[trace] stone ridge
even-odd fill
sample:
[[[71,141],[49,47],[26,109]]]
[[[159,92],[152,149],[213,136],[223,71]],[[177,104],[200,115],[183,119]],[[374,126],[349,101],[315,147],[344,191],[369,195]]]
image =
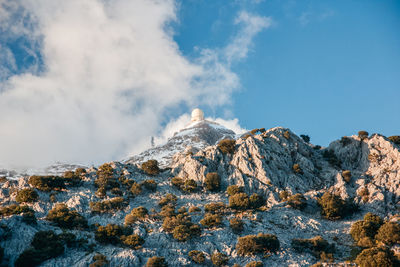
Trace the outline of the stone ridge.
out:
[[[38,220],[36,226],[23,223],[21,215],[1,217],[0,246],[4,248],[5,262],[12,266],[19,255],[27,248],[35,233],[44,230],[51,230],[59,234],[64,231],[44,218],[57,203],[65,203],[69,209],[77,211],[87,219],[89,225],[124,224],[124,218],[134,208],[144,206],[150,213],[145,219],[134,223],[130,226],[134,234],[140,235],[145,241],[142,247],[136,250],[121,246],[99,244],[95,239],[93,230],[67,230],[94,245],[91,249],[78,247],[67,247],[63,255],[43,262],[40,266],[88,266],[97,252],[105,255],[110,262],[110,266],[144,266],[148,258],[155,256],[163,256],[170,266],[201,266],[193,263],[188,256],[190,250],[202,250],[206,255],[206,265],[211,265],[210,256],[217,251],[224,253],[228,256],[230,266],[236,263],[243,266],[252,261],[262,261],[265,266],[309,266],[319,261],[310,253],[293,250],[292,239],[320,236],[336,247],[334,266],[351,266],[346,262],[355,244],[349,234],[351,224],[360,219],[368,212],[372,212],[387,220],[396,221],[400,197],[400,147],[389,141],[386,137],[376,134],[362,140],[357,136],[350,136],[333,142],[326,148],[321,148],[305,142],[288,129],[280,127],[270,129],[262,133],[246,135],[235,140],[235,153],[223,154],[216,143],[221,139],[235,137],[234,133],[204,122],[196,124],[174,135],[165,146],[158,147],[124,163],[110,162],[114,178],[119,183],[126,206],[113,212],[96,214],[90,211],[89,202],[103,200],[95,193],[97,189],[94,183],[98,176],[96,168],[87,169],[79,187],[69,187],[55,193],[55,200],[51,200],[51,192],[38,191],[40,201],[25,204],[33,209]],[[167,194],[171,193],[177,196],[177,208],[201,207],[199,212],[189,212],[193,223],[198,224],[206,212],[204,205],[214,202],[230,203],[225,190],[230,185],[242,186],[248,195],[256,193],[267,199],[261,208],[237,212],[228,209],[224,212],[222,225],[214,228],[202,227],[201,236],[184,242],[179,242],[163,229],[158,202]],[[244,257],[238,255],[236,250],[237,236],[254,235],[260,233],[275,234],[280,242],[280,250],[275,254]],[[340,195],[343,200],[350,200],[359,206],[359,211],[345,218],[335,221],[328,220],[321,216],[317,200],[325,191]],[[10,180],[0,183],[0,207],[16,203],[16,194],[20,189],[32,187],[27,182],[29,177],[23,177],[18,180]],[[125,189],[122,178],[139,184],[153,178],[158,185],[155,192],[144,189],[135,198]],[[140,168],[141,162],[151,158],[166,159],[160,173],[155,176],[149,176]],[[283,191],[291,195],[299,193],[304,196],[307,206],[304,210],[293,209],[280,196]],[[191,193],[182,191],[170,183],[172,177],[195,180],[199,189]],[[209,192],[204,189],[207,173],[216,172],[221,178],[221,192]],[[231,218],[241,218],[244,222],[244,231],[239,235],[233,233],[228,224]],[[108,200],[116,196],[108,190],[104,199]],[[351,179],[345,177],[344,170],[350,171]],[[12,232],[5,238],[7,228]],[[389,248],[395,250],[397,245]]]

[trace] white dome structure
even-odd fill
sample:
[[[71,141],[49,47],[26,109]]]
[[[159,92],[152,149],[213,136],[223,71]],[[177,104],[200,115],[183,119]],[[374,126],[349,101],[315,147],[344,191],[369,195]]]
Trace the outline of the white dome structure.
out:
[[[194,122],[199,121],[203,121],[204,119],[204,114],[202,110],[198,108],[197,108],[193,110],[191,114],[191,121]]]

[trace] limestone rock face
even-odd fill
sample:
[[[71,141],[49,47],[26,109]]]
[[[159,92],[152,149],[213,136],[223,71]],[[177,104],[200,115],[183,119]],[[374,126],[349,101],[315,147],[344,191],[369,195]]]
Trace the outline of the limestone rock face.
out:
[[[103,200],[96,196],[97,187],[94,182],[97,178],[97,168],[87,168],[86,173],[78,187],[68,187],[62,191],[45,192],[37,190],[40,200],[34,203],[23,203],[35,211],[37,224],[31,225],[24,222],[22,215],[1,216],[0,225],[0,246],[4,249],[5,259],[2,264],[11,266],[22,252],[28,248],[35,233],[44,230],[51,230],[59,234],[65,231],[75,234],[77,238],[87,241],[86,246],[66,247],[63,255],[43,262],[40,266],[88,266],[97,252],[105,255],[110,262],[110,266],[144,266],[148,258],[155,256],[163,256],[170,266],[195,266],[188,256],[190,250],[202,250],[206,256],[206,266],[211,264],[210,257],[216,251],[225,253],[229,258],[229,266],[237,263],[244,267],[250,261],[263,261],[265,266],[310,266],[318,261],[311,253],[299,253],[293,250],[292,238],[309,238],[319,235],[336,246],[335,266],[346,266],[345,262],[353,246],[353,241],[349,233],[350,226],[368,212],[373,212],[388,220],[399,221],[397,215],[400,198],[400,148],[385,137],[377,134],[361,141],[358,136],[350,136],[333,142],[325,149],[305,142],[290,130],[279,127],[239,137],[229,130],[201,119],[176,134],[163,146],[151,149],[125,162],[111,162],[112,176],[122,193],[112,193],[109,187]],[[223,215],[223,225],[210,229],[202,227],[201,236],[185,242],[179,242],[162,227],[163,221],[159,214],[161,208],[158,203],[167,193],[177,195],[177,209],[182,208],[200,207],[200,211],[187,213],[194,224],[199,224],[205,213],[204,205],[214,202],[230,203],[225,190],[230,185],[241,185],[249,196],[254,193],[262,195],[266,201],[261,209],[238,211],[228,209]],[[150,212],[147,217],[130,225],[132,232],[141,236],[146,241],[137,251],[121,245],[104,245],[96,242],[94,228],[98,225],[116,224],[123,225],[125,216],[141,205]],[[268,233],[276,235],[280,242],[280,250],[268,258],[258,254],[251,258],[239,256],[236,251],[237,237],[259,233]],[[330,221],[321,216],[317,200],[326,191],[337,194],[343,199],[355,202],[359,207],[359,212],[337,221]],[[64,230],[46,220],[47,213],[58,203],[65,203],[69,209],[77,211],[87,219],[92,228],[84,230]],[[30,187],[27,174],[17,179],[0,182],[0,208],[15,203],[15,198],[18,190]],[[126,202],[126,206],[109,212],[98,214],[92,212],[89,205],[91,201],[109,200],[120,195]],[[284,191],[290,194],[302,193],[308,206],[302,211],[291,208],[279,195]],[[171,185],[172,176],[195,180],[198,186],[196,192],[185,192]],[[221,179],[221,192],[208,192],[203,188],[205,177],[209,172],[217,172]],[[154,158],[162,162],[160,174],[153,176],[147,176],[140,166],[143,161]],[[142,187],[142,192],[136,196],[130,195],[129,190],[132,182],[139,184],[151,179],[158,185],[155,191]],[[235,139],[235,151],[224,155],[218,147],[218,142],[225,138]],[[243,218],[245,230],[239,235],[234,234],[228,225],[231,218]]]

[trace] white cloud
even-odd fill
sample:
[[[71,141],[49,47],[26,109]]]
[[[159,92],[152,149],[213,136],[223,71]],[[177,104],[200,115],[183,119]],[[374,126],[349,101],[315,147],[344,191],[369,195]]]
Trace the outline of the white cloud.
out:
[[[265,17],[259,16],[249,13],[245,11],[241,11],[235,20],[235,24],[239,24],[243,25],[243,26],[233,40],[225,49],[225,53],[229,64],[236,61],[246,58],[254,36],[264,29],[270,27],[274,21],[269,17]]]
[[[40,45],[44,66],[44,71],[14,75],[0,84],[0,125],[0,164],[7,166],[42,166],[58,161],[90,164],[119,159],[131,152],[139,152],[149,145],[149,136],[161,131],[161,122],[170,119],[164,112],[184,104],[188,106],[201,105],[220,106],[229,103],[233,91],[238,89],[240,85],[238,76],[231,71],[229,63],[220,59],[221,50],[202,50],[199,58],[193,62],[183,57],[173,38],[172,31],[167,24],[176,19],[176,5],[175,1],[123,0],[110,1],[90,0],[18,0],[18,8],[7,8],[0,2],[0,26],[14,25],[13,34],[19,34]],[[255,34],[268,26],[262,18],[241,12],[236,22],[242,26],[232,45],[221,51],[229,51],[229,62],[244,58]],[[29,25],[19,23],[11,13],[17,10],[30,18]]]

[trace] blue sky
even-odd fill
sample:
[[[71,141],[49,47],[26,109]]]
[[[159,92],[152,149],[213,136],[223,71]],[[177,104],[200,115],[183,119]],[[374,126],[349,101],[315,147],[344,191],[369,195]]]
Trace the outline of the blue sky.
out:
[[[237,129],[269,128],[280,126],[292,129],[296,134],[309,134],[312,143],[326,146],[332,141],[363,130],[388,136],[400,134],[400,2],[387,0],[377,1],[356,1],[210,0],[122,0],[114,1],[94,0],[76,1],[54,0],[6,0],[0,2],[0,128],[0,166],[44,166],[58,161],[91,165],[113,160],[119,160],[149,148],[151,135],[161,142],[188,123],[190,110],[199,106],[205,110],[206,115]]]
[[[239,75],[241,82],[241,91],[233,93],[232,111],[243,126],[249,129],[263,127],[285,126],[300,134],[309,134],[313,143],[325,145],[341,136],[354,134],[363,128],[371,133],[380,133],[388,136],[400,133],[400,1],[262,1],[257,4],[250,1],[232,1],[231,5],[224,1],[181,1],[179,16],[180,23],[175,27],[176,33],[175,38],[183,54],[191,58],[196,52],[195,47],[216,47],[225,45],[236,28],[232,23],[237,12],[242,9],[272,18],[274,22],[272,26],[255,37],[251,51],[246,59],[236,64],[233,69]],[[217,109],[208,111],[216,113],[223,111]]]

